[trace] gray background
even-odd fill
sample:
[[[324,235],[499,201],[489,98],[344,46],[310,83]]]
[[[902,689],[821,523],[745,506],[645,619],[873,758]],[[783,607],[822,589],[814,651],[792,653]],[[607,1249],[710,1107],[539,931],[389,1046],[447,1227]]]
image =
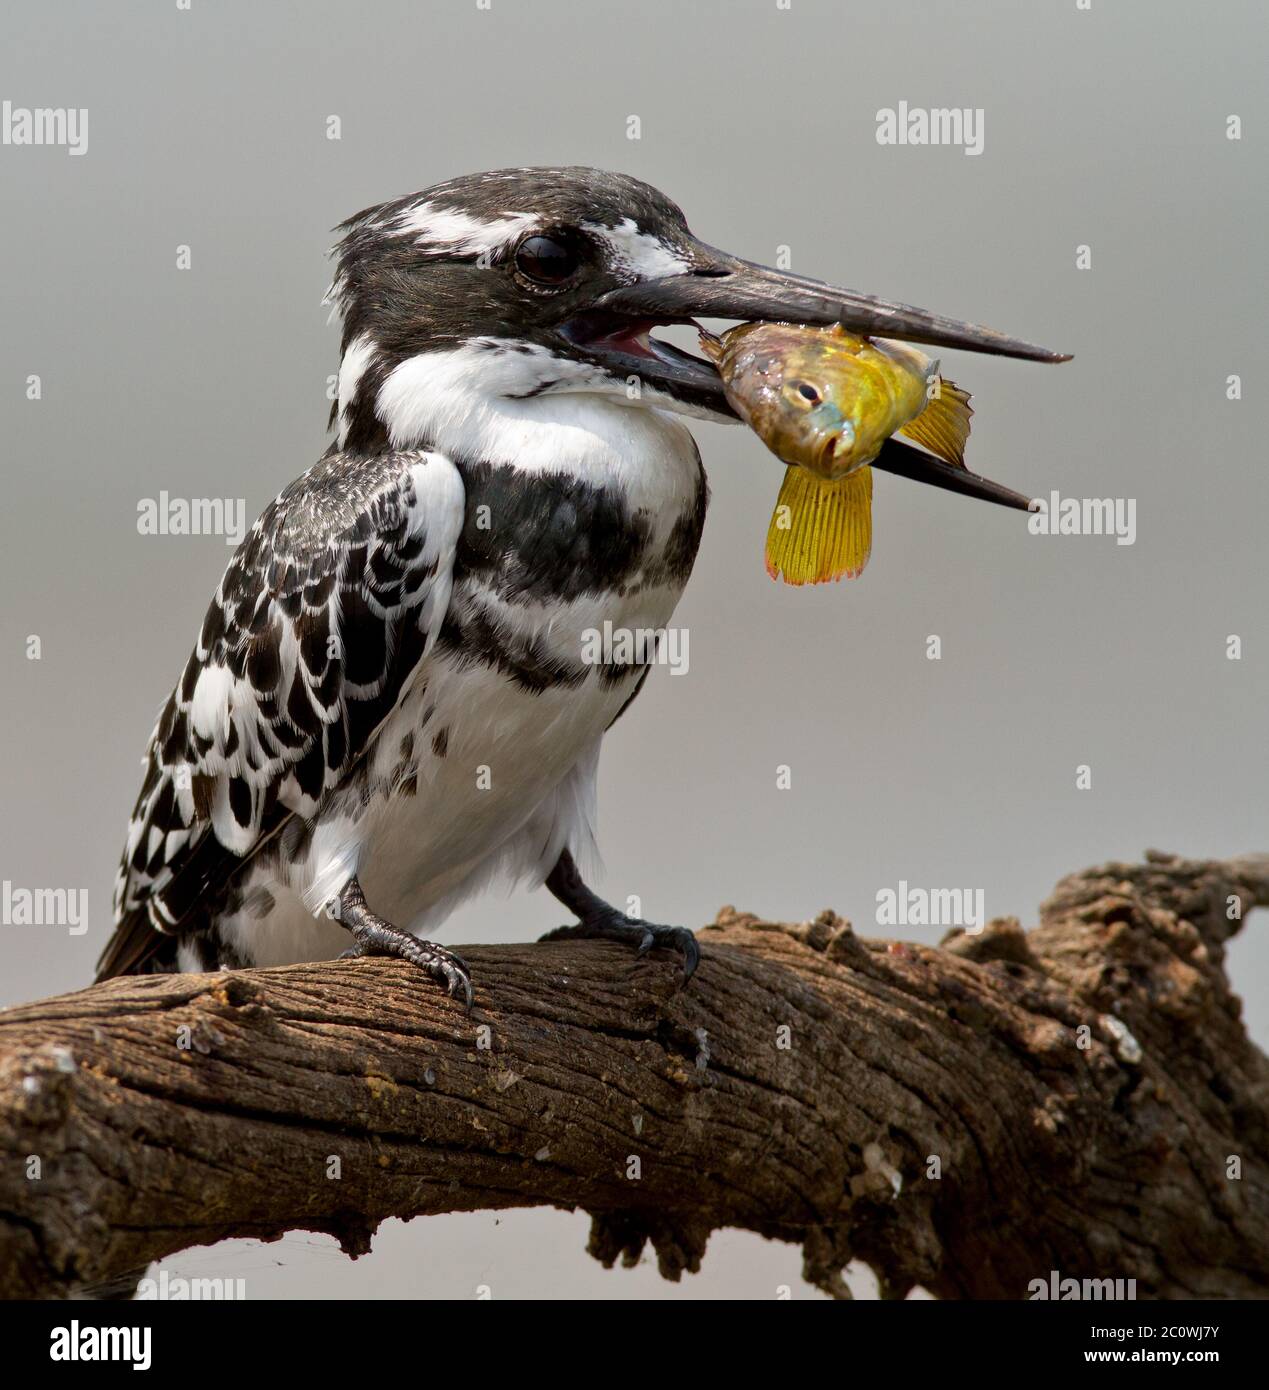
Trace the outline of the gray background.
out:
[[[697,428],[714,495],[697,570],[677,617],[690,631],[690,675],[659,672],[605,745],[600,810],[608,897],[639,893],[647,915],[701,925],[725,902],[796,921],[830,903],[870,932],[880,886],[982,886],[989,914],[1033,914],[1061,873],[1153,845],[1202,856],[1269,848],[1265,811],[1266,590],[1264,425],[1265,21],[1260,4],[966,3],[748,4],[398,3],[40,4],[5,6],[0,93],[19,105],[89,107],[89,152],[3,147],[0,579],[1,766],[0,879],[89,890],[90,933],[0,926],[0,1004],[83,985],[110,927],[110,886],[152,719],[181,668],[229,552],[222,538],[139,537],[137,500],[158,495],[246,497],[248,521],[325,448],[325,377],[336,369],[337,335],[322,305],[331,225],[366,205],[470,169],[577,162],[627,170],[666,190],[705,240],[767,263],[787,243],[795,269],[982,322],[1076,354],[1072,365],[1045,367],[944,353],[944,368],[975,393],[971,465],[1030,494],[1136,497],[1138,542],[1029,536],[1024,517],[878,475],[873,561],[861,581],[800,592],[768,581],[761,553],[780,468],[749,433],[716,425]],[[177,1257],[170,1269],[248,1278],[248,1296],[397,1294],[604,1297],[771,1296],[783,1281],[803,1296],[797,1251],[733,1233],[714,1238],[701,1275],[674,1288],[647,1267],[607,1275],[585,1257],[582,1217],[530,1211],[390,1225],[356,1266],[316,1236]],[[986,109],[985,152],[877,146],[876,110],[899,102]],[[473,903],[448,925],[445,940],[529,939],[562,920],[549,897]],[[1265,935],[1255,924],[1232,948],[1232,973],[1259,1041],[1269,1038]],[[1227,373],[1243,374],[1244,400],[1225,400]],[[1243,661],[1225,660],[1226,634],[1243,635]],[[1078,763],[1092,764],[1093,790],[1075,790]],[[943,661],[925,660],[928,633],[942,636]],[[43,400],[24,399],[30,372],[43,376]],[[24,659],[28,633],[42,636],[43,660]],[[1228,113],[1243,118],[1241,143],[1224,138]],[[177,244],[192,245],[193,269],[175,270]],[[1075,270],[1079,243],[1092,246],[1093,270]],[[780,763],[793,767],[792,790],[774,788]],[[330,113],[342,117],[342,141],[324,138]],[[642,140],[626,140],[628,115],[642,117]]]

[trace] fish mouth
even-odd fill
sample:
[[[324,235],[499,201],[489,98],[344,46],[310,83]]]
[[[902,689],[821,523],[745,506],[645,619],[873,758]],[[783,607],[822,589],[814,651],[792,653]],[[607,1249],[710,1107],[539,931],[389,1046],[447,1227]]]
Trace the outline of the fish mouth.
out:
[[[691,412],[715,419],[739,418],[724,394],[722,379],[713,365],[651,336],[651,329],[664,324],[695,324],[699,317],[740,322],[777,322],[817,326],[838,324],[855,333],[1048,363],[1069,361],[1068,355],[977,325],[742,260],[694,240],[682,250],[690,268],[667,275],[644,278],[602,294],[587,312],[568,322],[561,331],[577,349],[615,372],[659,389]],[[1029,498],[917,448],[890,437],[871,466],[941,488],[1021,510],[1029,509]]]
[[[831,481],[839,481],[867,465],[872,460],[854,461],[838,464],[838,453],[846,453],[850,446],[844,444],[839,438],[830,437],[818,448],[817,470],[821,476]]]

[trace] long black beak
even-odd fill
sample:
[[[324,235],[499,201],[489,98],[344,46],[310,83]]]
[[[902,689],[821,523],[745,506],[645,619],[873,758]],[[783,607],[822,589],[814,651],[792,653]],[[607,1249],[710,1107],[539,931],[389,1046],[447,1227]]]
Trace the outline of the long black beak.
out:
[[[623,286],[602,296],[592,307],[602,313],[661,323],[684,323],[700,317],[823,325],[838,323],[855,333],[1053,364],[1071,357],[1000,333],[995,330],[758,265],[697,242],[692,270]],[[872,465],[877,468],[997,504],[1027,510],[1030,500],[1015,491],[945,462],[923,451],[891,438]],[[711,368],[718,389],[714,393],[697,360],[653,340],[666,386],[688,402],[731,413],[721,397],[721,383]]]
[[[1030,510],[1030,499],[1008,487],[963,468],[952,465],[935,456],[892,437],[885,442],[872,467],[943,489],[1018,510]]]
[[[839,323],[858,334],[891,338],[1042,362],[1063,362],[1071,357],[987,328],[758,265],[702,245],[697,265],[689,272],[644,281],[609,292],[595,303],[597,309],[673,322],[702,317],[824,325]]]

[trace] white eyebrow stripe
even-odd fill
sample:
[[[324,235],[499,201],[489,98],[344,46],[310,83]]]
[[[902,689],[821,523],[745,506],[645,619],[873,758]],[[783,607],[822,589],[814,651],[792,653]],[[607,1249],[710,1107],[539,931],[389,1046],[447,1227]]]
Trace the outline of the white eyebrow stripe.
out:
[[[692,265],[660,238],[642,231],[634,220],[627,217],[613,227],[583,222],[583,230],[606,243],[621,266],[641,277],[651,278],[687,272]]]
[[[460,254],[476,254],[495,251],[520,236],[537,222],[534,214],[510,212],[485,221],[455,209],[439,207],[427,200],[403,212],[393,215],[380,229],[393,236],[413,236],[417,245],[442,247]]]

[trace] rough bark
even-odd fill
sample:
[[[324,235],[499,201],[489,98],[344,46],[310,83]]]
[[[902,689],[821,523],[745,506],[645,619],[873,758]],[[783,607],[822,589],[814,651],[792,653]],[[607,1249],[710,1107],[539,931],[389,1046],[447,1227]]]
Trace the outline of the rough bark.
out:
[[[1036,1277],[1135,1278],[1138,1296],[1258,1296],[1269,1287],[1269,1062],[1248,1039],[1223,969],[1224,945],[1254,904],[1269,905],[1269,855],[1213,863],[1152,854],[1144,865],[1112,864],[1064,878],[1028,934],[1011,918],[932,947],[862,939],[829,911],[810,924],[780,925],[726,908],[702,933],[703,965],[685,990],[674,961],[589,942],[469,948],[478,998],[470,1018],[401,962],[365,960],[209,975],[123,979],[0,1013],[0,1296],[55,1296],[185,1248],[237,1235],[270,1239],[296,1228],[333,1233],[356,1256],[385,1217],[542,1204],[587,1210],[594,1218],[590,1250],[603,1262],[636,1258],[649,1240],[667,1277],[697,1268],[711,1231],[732,1225],[803,1245],[807,1278],[839,1295],[846,1261],[866,1260],[891,1296],[921,1285],[941,1297],[1023,1297]]]

